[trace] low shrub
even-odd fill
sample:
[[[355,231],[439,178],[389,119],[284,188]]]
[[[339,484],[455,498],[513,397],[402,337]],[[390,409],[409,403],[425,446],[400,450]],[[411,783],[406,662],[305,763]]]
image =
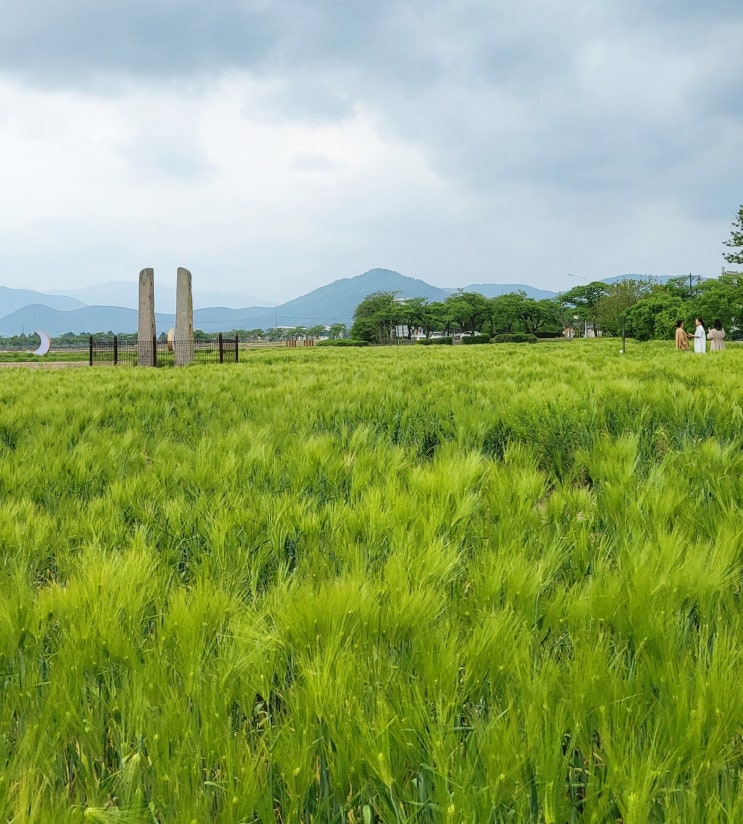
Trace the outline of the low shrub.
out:
[[[481,344],[486,344],[490,342],[490,337],[485,334],[477,334],[469,336],[463,336],[461,339],[461,343],[466,345]]]
[[[447,336],[448,337],[442,337],[422,339],[418,340],[418,345],[452,345],[453,339]]]
[[[492,343],[535,343],[539,340],[536,335],[529,333],[503,333],[497,335],[492,338]]]
[[[362,347],[369,346],[369,342],[367,341],[355,339],[330,339],[326,340],[318,341],[315,346],[334,347]]]

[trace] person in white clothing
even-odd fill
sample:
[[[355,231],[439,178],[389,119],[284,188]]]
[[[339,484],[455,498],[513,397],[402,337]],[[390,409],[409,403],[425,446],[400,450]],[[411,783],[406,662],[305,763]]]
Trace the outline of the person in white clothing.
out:
[[[696,327],[694,335],[694,352],[697,354],[702,354],[706,353],[706,332],[701,318],[697,317],[695,320]]]

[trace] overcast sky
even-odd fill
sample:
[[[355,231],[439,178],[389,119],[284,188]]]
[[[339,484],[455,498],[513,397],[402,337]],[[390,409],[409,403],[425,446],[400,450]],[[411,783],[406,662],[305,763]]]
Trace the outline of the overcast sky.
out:
[[[439,286],[519,282],[557,291],[587,280],[627,273],[718,275],[730,228],[743,196],[743,2],[730,0],[404,0],[26,0],[7,6],[0,31],[0,285],[45,290],[136,278],[140,268],[153,266],[157,281],[174,284],[177,265],[192,269],[194,289],[240,292],[280,302],[374,267],[390,268]]]

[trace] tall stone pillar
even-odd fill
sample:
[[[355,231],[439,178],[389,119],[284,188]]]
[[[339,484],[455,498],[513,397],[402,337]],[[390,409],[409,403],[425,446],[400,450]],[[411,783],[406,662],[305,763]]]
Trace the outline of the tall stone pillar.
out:
[[[192,286],[192,276],[189,270],[179,267],[177,271],[176,298],[176,313],[174,333],[174,362],[177,367],[192,363],[194,358],[193,311]]]
[[[155,354],[153,350],[153,340],[156,335],[154,299],[154,269],[146,268],[139,273],[139,298],[138,321],[138,346],[137,363],[141,366],[153,366],[155,362]]]

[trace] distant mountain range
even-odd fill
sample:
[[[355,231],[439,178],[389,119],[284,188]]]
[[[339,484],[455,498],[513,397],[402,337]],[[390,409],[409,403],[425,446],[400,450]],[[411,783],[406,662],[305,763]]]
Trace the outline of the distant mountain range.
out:
[[[83,308],[86,304],[79,300],[63,295],[49,295],[26,289],[16,289],[0,286],[0,316],[8,314],[33,304],[42,304],[59,311],[68,311]]]
[[[432,301],[442,301],[458,289],[437,287],[386,269],[373,269],[355,277],[340,279],[278,306],[255,305],[238,308],[227,305],[203,305],[210,298],[230,298],[224,303],[230,303],[239,296],[213,292],[194,292],[194,327],[209,334],[238,329],[265,329],[277,326],[286,327],[343,324],[351,325],[355,309],[366,296],[379,291],[396,292],[403,298],[424,297]],[[116,282],[51,294],[0,286],[0,335],[8,336],[42,330],[53,337],[66,333],[104,332],[129,333],[137,331],[138,284]],[[557,293],[521,284],[474,284],[463,288],[490,297],[521,290],[534,299],[554,297]],[[156,305],[175,305],[175,290],[169,287],[156,287]],[[175,314],[158,313],[155,320],[158,334],[174,326]],[[84,298],[97,301],[90,305]]]
[[[59,290],[43,293],[45,298],[49,295],[64,296],[76,299],[79,307],[87,305],[97,305],[116,306],[133,309],[138,309],[138,283],[129,281],[112,281],[80,288]],[[258,297],[247,294],[240,294],[217,291],[202,291],[194,290],[192,295],[194,309],[222,306],[237,308],[246,306],[269,307],[275,305]],[[176,292],[175,287],[161,284],[155,280],[155,306],[175,308]],[[40,302],[51,305],[46,299]]]

